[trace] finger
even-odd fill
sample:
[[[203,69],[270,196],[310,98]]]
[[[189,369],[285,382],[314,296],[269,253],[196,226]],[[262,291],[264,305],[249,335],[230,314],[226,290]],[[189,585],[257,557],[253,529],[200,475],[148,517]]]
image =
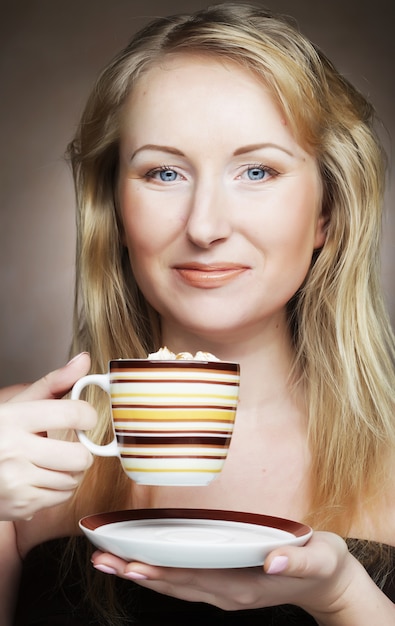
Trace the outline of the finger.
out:
[[[78,442],[65,441],[50,439],[34,436],[35,441],[33,446],[29,446],[29,460],[36,466],[48,470],[54,470],[59,472],[78,473],[84,471],[90,467],[93,461],[93,456],[83,445]]]
[[[0,389],[0,402],[6,402],[29,387],[30,387],[30,383],[20,383],[22,384],[17,384],[6,387]]]
[[[34,433],[42,433],[42,431],[76,429],[89,430],[95,427],[97,419],[97,415],[95,409],[87,402],[80,400],[37,400],[33,401],[15,402],[13,401],[0,405],[0,427],[1,425],[1,420],[5,420],[12,425],[13,430],[19,426],[23,426],[24,430]]]
[[[68,500],[75,491],[78,486],[81,474],[72,474],[43,470],[27,462],[22,466],[18,464],[15,468],[11,462],[12,478],[7,485],[7,489],[3,489],[2,497],[0,501],[0,519],[7,520],[17,520],[28,519],[35,513],[42,509],[55,506]],[[29,477],[29,483],[25,483],[27,473]]]
[[[66,491],[74,490],[78,485],[84,472],[69,470],[71,471],[50,470],[39,467],[27,461],[21,464],[17,458],[16,460],[9,460],[3,463],[1,476],[2,490],[2,498],[14,502],[25,497],[30,488],[51,489],[53,490]],[[28,483],[26,478],[28,475]]]
[[[56,399],[62,397],[70,390],[77,380],[88,373],[90,366],[90,359],[89,354],[84,352],[75,357],[63,367],[49,373],[11,398],[8,402],[12,402],[50,398]]]
[[[292,546],[287,546],[283,548],[272,551],[265,561],[264,567],[264,571],[269,574],[281,574],[292,577],[299,578],[323,578],[331,576],[340,563],[344,558],[348,551],[346,543],[338,536],[332,533],[320,532],[316,532],[305,546],[300,547]]]
[[[183,600],[208,603],[229,610],[261,607],[262,603],[268,605],[262,597],[262,580],[266,578],[263,574],[261,568],[223,569],[218,570],[212,569],[207,570],[188,568],[158,567],[139,562],[127,562],[120,558],[111,554],[97,551],[92,556],[92,563],[96,569],[107,574],[113,574],[125,579],[132,580],[145,587],[160,593],[173,596]]]
[[[115,574],[121,576],[124,572],[127,565],[127,562],[113,554],[109,553],[105,553],[99,550],[97,550],[92,554],[91,561],[95,568],[105,573]]]
[[[108,553],[97,550],[92,554],[91,561],[95,569],[96,569],[104,573],[117,575],[117,576],[131,580],[142,581],[147,580],[154,581],[159,579],[163,576],[161,573],[162,568],[157,567],[138,562],[129,562],[111,553]]]
[[[113,554],[97,550],[92,554],[91,561],[93,566],[102,571],[113,570],[107,573],[113,573],[119,576],[131,579],[144,579],[152,581],[165,581],[169,584],[177,586],[181,585],[188,586],[199,587],[199,580],[203,576],[205,583],[210,576],[214,578],[218,577],[218,570],[213,569],[207,570],[196,570],[192,568],[180,568],[155,566],[137,561],[127,561]]]
[[[80,483],[85,472],[71,472],[61,471],[42,469],[43,468],[33,466],[31,474],[31,486],[40,489],[46,489],[54,491],[72,491],[76,489]]]

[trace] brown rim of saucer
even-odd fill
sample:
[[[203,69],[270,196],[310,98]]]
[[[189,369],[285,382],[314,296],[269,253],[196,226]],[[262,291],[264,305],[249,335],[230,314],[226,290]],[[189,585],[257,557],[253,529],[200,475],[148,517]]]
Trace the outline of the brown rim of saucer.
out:
[[[291,533],[296,537],[300,537],[305,535],[311,531],[310,527],[297,521],[276,517],[251,513],[223,510],[202,509],[160,508],[158,509],[147,509],[125,510],[90,515],[81,519],[80,524],[87,529],[93,531],[102,526],[114,523],[129,521],[164,519],[182,519],[236,522],[236,523],[253,524],[261,526],[269,527]]]

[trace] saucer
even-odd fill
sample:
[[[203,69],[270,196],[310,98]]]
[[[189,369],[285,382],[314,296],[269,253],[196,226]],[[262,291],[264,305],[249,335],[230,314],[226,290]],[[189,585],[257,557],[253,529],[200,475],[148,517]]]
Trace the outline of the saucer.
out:
[[[184,568],[242,568],[262,565],[268,553],[275,548],[287,545],[304,545],[311,536],[313,531],[310,527],[299,522],[270,516],[231,511],[194,509],[141,509],[119,511],[92,515],[82,518],[79,523],[81,529],[91,542],[102,551],[109,552],[128,561],[138,561],[153,565]]]

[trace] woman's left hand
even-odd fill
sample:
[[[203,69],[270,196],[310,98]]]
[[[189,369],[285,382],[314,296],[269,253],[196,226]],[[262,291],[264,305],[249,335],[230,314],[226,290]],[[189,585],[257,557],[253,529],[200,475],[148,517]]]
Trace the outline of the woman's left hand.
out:
[[[205,602],[227,610],[240,610],[286,604],[294,604],[304,609],[322,624],[372,624],[367,621],[348,622],[353,613],[349,606],[354,602],[356,593],[361,598],[362,589],[359,585],[362,577],[371,589],[373,599],[377,602],[376,591],[383,597],[383,601],[388,600],[371,581],[363,568],[348,551],[346,543],[336,534],[316,531],[304,547],[287,546],[271,551],[262,567],[239,569],[182,569],[153,566],[136,562],[127,562],[113,555],[96,551],[92,558],[93,565],[99,570],[132,580],[157,592],[190,601]]]

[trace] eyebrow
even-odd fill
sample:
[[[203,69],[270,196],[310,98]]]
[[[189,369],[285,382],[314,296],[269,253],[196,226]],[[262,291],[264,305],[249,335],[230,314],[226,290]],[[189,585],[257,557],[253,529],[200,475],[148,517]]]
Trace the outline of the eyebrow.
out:
[[[279,150],[287,154],[292,157],[295,157],[295,154],[286,148],[278,144],[274,143],[267,142],[265,143],[260,143],[248,145],[238,148],[233,154],[234,156],[238,156],[246,153],[253,152],[260,149],[271,148]]]
[[[152,151],[157,151],[164,152],[180,156],[186,156],[183,152],[178,149],[174,147],[163,145],[147,144],[140,147],[133,152],[131,156],[131,161],[139,152],[147,150]]]
[[[238,156],[261,149],[270,148],[279,150],[287,154],[292,157],[295,157],[294,153],[282,146],[274,143],[267,142],[263,143],[252,144],[241,147],[234,151],[233,156]],[[131,156],[131,160],[140,152],[144,150],[165,152],[171,154],[184,157],[185,155],[182,151],[172,146],[152,144],[145,144],[134,151]]]

